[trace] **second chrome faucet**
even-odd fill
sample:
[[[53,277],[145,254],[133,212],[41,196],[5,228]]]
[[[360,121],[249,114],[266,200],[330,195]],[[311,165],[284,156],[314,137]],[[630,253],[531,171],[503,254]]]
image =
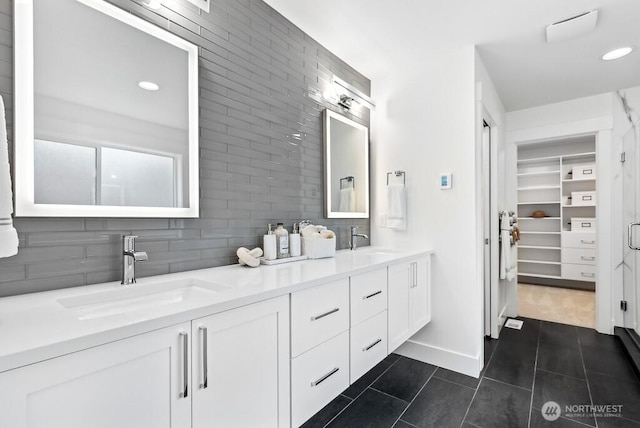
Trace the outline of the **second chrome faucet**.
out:
[[[369,239],[368,235],[364,234],[358,234],[357,231],[359,227],[357,226],[353,226],[351,227],[351,231],[350,246],[351,250],[356,250],[357,246],[356,238],[359,237],[366,239]]]

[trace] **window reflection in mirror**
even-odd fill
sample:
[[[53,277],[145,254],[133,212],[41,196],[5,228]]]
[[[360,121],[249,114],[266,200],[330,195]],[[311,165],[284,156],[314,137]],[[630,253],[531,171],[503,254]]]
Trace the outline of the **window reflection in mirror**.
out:
[[[324,110],[325,178],[325,204],[326,218],[369,218],[369,147],[368,128],[350,119],[329,110]]]
[[[102,0],[23,0],[16,5],[16,127],[21,131],[16,133],[16,214],[34,216],[70,216],[198,217],[198,111],[197,46]]]

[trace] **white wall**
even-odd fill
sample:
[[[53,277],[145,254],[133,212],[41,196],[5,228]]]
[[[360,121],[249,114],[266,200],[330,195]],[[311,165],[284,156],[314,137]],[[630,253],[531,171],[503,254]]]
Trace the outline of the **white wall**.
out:
[[[482,366],[483,306],[481,254],[477,253],[482,233],[478,226],[476,174],[477,170],[475,81],[474,72],[475,50],[470,46],[435,59],[391,69],[383,76],[372,76],[373,96],[378,106],[372,118],[372,241],[373,245],[431,248],[435,250],[432,267],[432,321],[397,352],[450,369],[477,376]],[[386,172],[405,170],[408,195],[408,224],[406,232],[385,229],[381,218],[386,211]],[[451,172],[453,187],[449,190],[439,190],[439,174],[443,172]]]
[[[612,333],[613,321],[612,293],[616,286],[611,287],[614,279],[612,267],[613,263],[612,254],[613,219],[617,218],[613,208],[613,193],[615,189],[613,179],[613,161],[616,148],[612,137],[613,125],[612,110],[613,94],[608,93],[506,113],[507,129],[507,150],[514,152],[517,143],[541,141],[567,136],[583,134],[596,133],[596,165],[598,177],[598,205],[596,215],[598,219],[597,242],[598,275],[596,289],[596,305],[597,309],[596,330],[605,333]],[[516,181],[515,171],[505,178],[509,181]]]

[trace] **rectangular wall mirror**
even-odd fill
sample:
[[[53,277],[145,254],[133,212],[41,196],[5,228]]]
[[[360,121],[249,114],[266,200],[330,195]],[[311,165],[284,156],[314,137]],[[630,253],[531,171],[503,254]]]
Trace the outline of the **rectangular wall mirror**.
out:
[[[323,116],[325,189],[325,217],[330,218],[369,218],[369,132],[368,128],[352,120],[325,108]]]
[[[14,165],[16,216],[44,217],[198,217],[198,55],[197,46],[102,0],[15,0],[15,161]]]

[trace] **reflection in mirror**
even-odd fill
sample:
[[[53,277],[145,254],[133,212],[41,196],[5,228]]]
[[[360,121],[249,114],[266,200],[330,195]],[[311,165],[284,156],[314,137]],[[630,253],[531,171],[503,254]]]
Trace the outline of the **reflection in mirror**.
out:
[[[198,217],[198,155],[197,46],[101,0],[21,0],[16,3],[16,163],[16,216]]]
[[[332,111],[325,109],[324,114],[324,145],[325,167],[325,214],[327,218],[369,218],[369,143],[368,128]]]

